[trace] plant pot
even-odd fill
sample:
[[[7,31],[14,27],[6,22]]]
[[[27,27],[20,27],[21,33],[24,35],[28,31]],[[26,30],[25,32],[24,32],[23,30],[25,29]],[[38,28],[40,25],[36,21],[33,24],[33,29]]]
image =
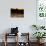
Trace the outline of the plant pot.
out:
[[[37,39],[37,43],[40,43],[40,39]]]
[[[37,46],[40,46],[40,39],[37,39]]]
[[[40,43],[44,43],[44,40],[46,39],[40,39]]]
[[[45,39],[37,39],[37,41],[39,44],[43,43]]]

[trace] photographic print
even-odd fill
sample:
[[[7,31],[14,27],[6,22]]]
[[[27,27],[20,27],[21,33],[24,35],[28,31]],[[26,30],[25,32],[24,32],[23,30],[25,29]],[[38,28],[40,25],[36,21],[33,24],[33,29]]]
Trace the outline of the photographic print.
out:
[[[11,17],[24,17],[24,9],[20,9],[16,8],[17,9],[11,8]]]

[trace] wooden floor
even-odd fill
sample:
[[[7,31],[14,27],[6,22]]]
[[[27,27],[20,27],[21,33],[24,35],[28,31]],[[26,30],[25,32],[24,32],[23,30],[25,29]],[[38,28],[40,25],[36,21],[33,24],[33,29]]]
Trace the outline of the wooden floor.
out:
[[[10,42],[10,44],[9,42],[7,46],[15,46],[15,41],[14,43]],[[37,43],[32,43],[34,42],[30,43],[30,46],[37,46]],[[1,43],[0,41],[0,46],[5,46],[3,42]],[[42,46],[46,46],[46,43],[42,44],[44,45],[40,45]],[[25,45],[24,44],[24,46],[25,46]]]

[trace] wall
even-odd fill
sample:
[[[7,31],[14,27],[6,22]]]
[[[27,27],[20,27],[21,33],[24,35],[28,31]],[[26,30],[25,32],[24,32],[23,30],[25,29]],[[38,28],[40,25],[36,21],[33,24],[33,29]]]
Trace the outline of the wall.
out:
[[[31,28],[29,27],[33,24],[36,24],[36,0],[0,0],[0,34],[2,34],[11,30],[7,30],[12,27],[17,27],[15,26],[19,27],[19,32],[30,32],[30,36],[32,36],[32,32],[33,32]],[[10,8],[23,8],[24,10],[24,18],[11,18],[10,15]]]

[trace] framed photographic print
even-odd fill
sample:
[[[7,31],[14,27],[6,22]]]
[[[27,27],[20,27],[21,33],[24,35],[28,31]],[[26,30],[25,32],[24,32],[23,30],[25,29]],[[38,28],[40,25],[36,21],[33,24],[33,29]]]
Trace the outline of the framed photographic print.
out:
[[[16,8],[17,9],[11,8],[11,17],[24,17],[24,9],[20,9]]]

